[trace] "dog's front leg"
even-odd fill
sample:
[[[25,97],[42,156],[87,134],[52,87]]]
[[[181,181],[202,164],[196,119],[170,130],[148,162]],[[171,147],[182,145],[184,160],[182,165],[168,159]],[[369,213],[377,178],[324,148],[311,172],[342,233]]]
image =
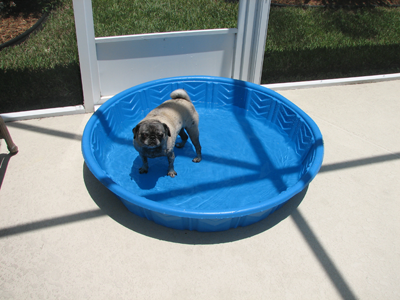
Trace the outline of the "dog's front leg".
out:
[[[147,157],[141,154],[140,156],[142,160],[143,164],[141,168],[139,169],[139,173],[141,174],[149,172],[148,171],[148,162]]]
[[[174,169],[174,165],[175,155],[173,151],[167,153],[167,156],[169,164],[168,175],[173,178],[177,175],[177,173]]]

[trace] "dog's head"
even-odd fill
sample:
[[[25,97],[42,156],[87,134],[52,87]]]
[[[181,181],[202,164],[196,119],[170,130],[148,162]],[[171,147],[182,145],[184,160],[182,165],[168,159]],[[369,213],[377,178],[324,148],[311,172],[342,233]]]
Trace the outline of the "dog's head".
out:
[[[167,125],[156,120],[150,120],[146,121],[143,121],[140,123],[132,130],[134,135],[134,139],[143,147],[155,148],[161,145],[164,140],[166,140],[167,136],[171,136],[170,130]]]

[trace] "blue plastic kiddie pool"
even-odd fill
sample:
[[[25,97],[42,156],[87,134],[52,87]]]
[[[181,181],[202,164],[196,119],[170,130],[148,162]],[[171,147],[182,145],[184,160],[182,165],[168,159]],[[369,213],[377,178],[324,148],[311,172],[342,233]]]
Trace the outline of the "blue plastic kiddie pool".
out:
[[[135,86],[120,93],[109,100],[98,109],[87,123],[82,140],[82,150],[86,164],[95,177],[117,196],[129,210],[135,214],[171,228],[204,231],[220,231],[252,224],[265,218],[306,187],[316,175],[321,166],[323,158],[323,140],[319,129],[312,119],[300,109],[278,93],[256,84],[220,77],[191,76],[162,79]],[[200,138],[203,160],[199,163],[192,163],[196,151],[190,141],[181,149],[175,148],[175,169],[178,175],[174,178],[167,176],[168,163],[166,156],[149,160],[149,173],[139,174],[142,162],[132,144],[133,136],[132,130],[149,111],[170,98],[170,92],[181,87],[187,91],[200,116]]]

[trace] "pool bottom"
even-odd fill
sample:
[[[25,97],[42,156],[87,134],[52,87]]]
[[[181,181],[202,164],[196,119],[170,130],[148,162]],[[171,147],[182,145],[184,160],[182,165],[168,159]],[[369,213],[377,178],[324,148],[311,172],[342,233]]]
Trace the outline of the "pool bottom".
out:
[[[293,142],[288,140],[276,126],[263,119],[259,119],[247,111],[238,108],[220,109],[208,109],[200,107],[197,109],[200,116],[200,141],[202,146],[203,160],[199,163],[191,162],[196,154],[192,145],[189,141],[182,150],[175,148],[175,169],[178,174],[174,179],[167,176],[168,163],[166,156],[149,160],[149,173],[140,175],[138,170],[142,163],[138,154],[131,143],[113,143],[106,154],[105,170],[113,181],[131,193],[169,206],[187,210],[209,211],[234,210],[264,202],[278,195],[298,182],[302,166],[302,162],[294,150]],[[132,129],[140,120],[133,124],[127,124],[126,129],[118,135],[121,139],[132,141]]]

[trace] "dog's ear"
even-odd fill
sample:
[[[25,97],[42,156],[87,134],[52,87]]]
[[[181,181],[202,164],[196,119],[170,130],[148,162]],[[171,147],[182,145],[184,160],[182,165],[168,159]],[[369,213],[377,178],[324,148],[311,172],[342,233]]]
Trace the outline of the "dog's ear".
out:
[[[132,129],[133,135],[134,133],[134,138],[136,138],[138,132],[140,127],[139,123],[137,126]]]
[[[164,126],[165,131],[168,136],[171,136],[170,130],[168,126],[164,123],[161,124]]]

